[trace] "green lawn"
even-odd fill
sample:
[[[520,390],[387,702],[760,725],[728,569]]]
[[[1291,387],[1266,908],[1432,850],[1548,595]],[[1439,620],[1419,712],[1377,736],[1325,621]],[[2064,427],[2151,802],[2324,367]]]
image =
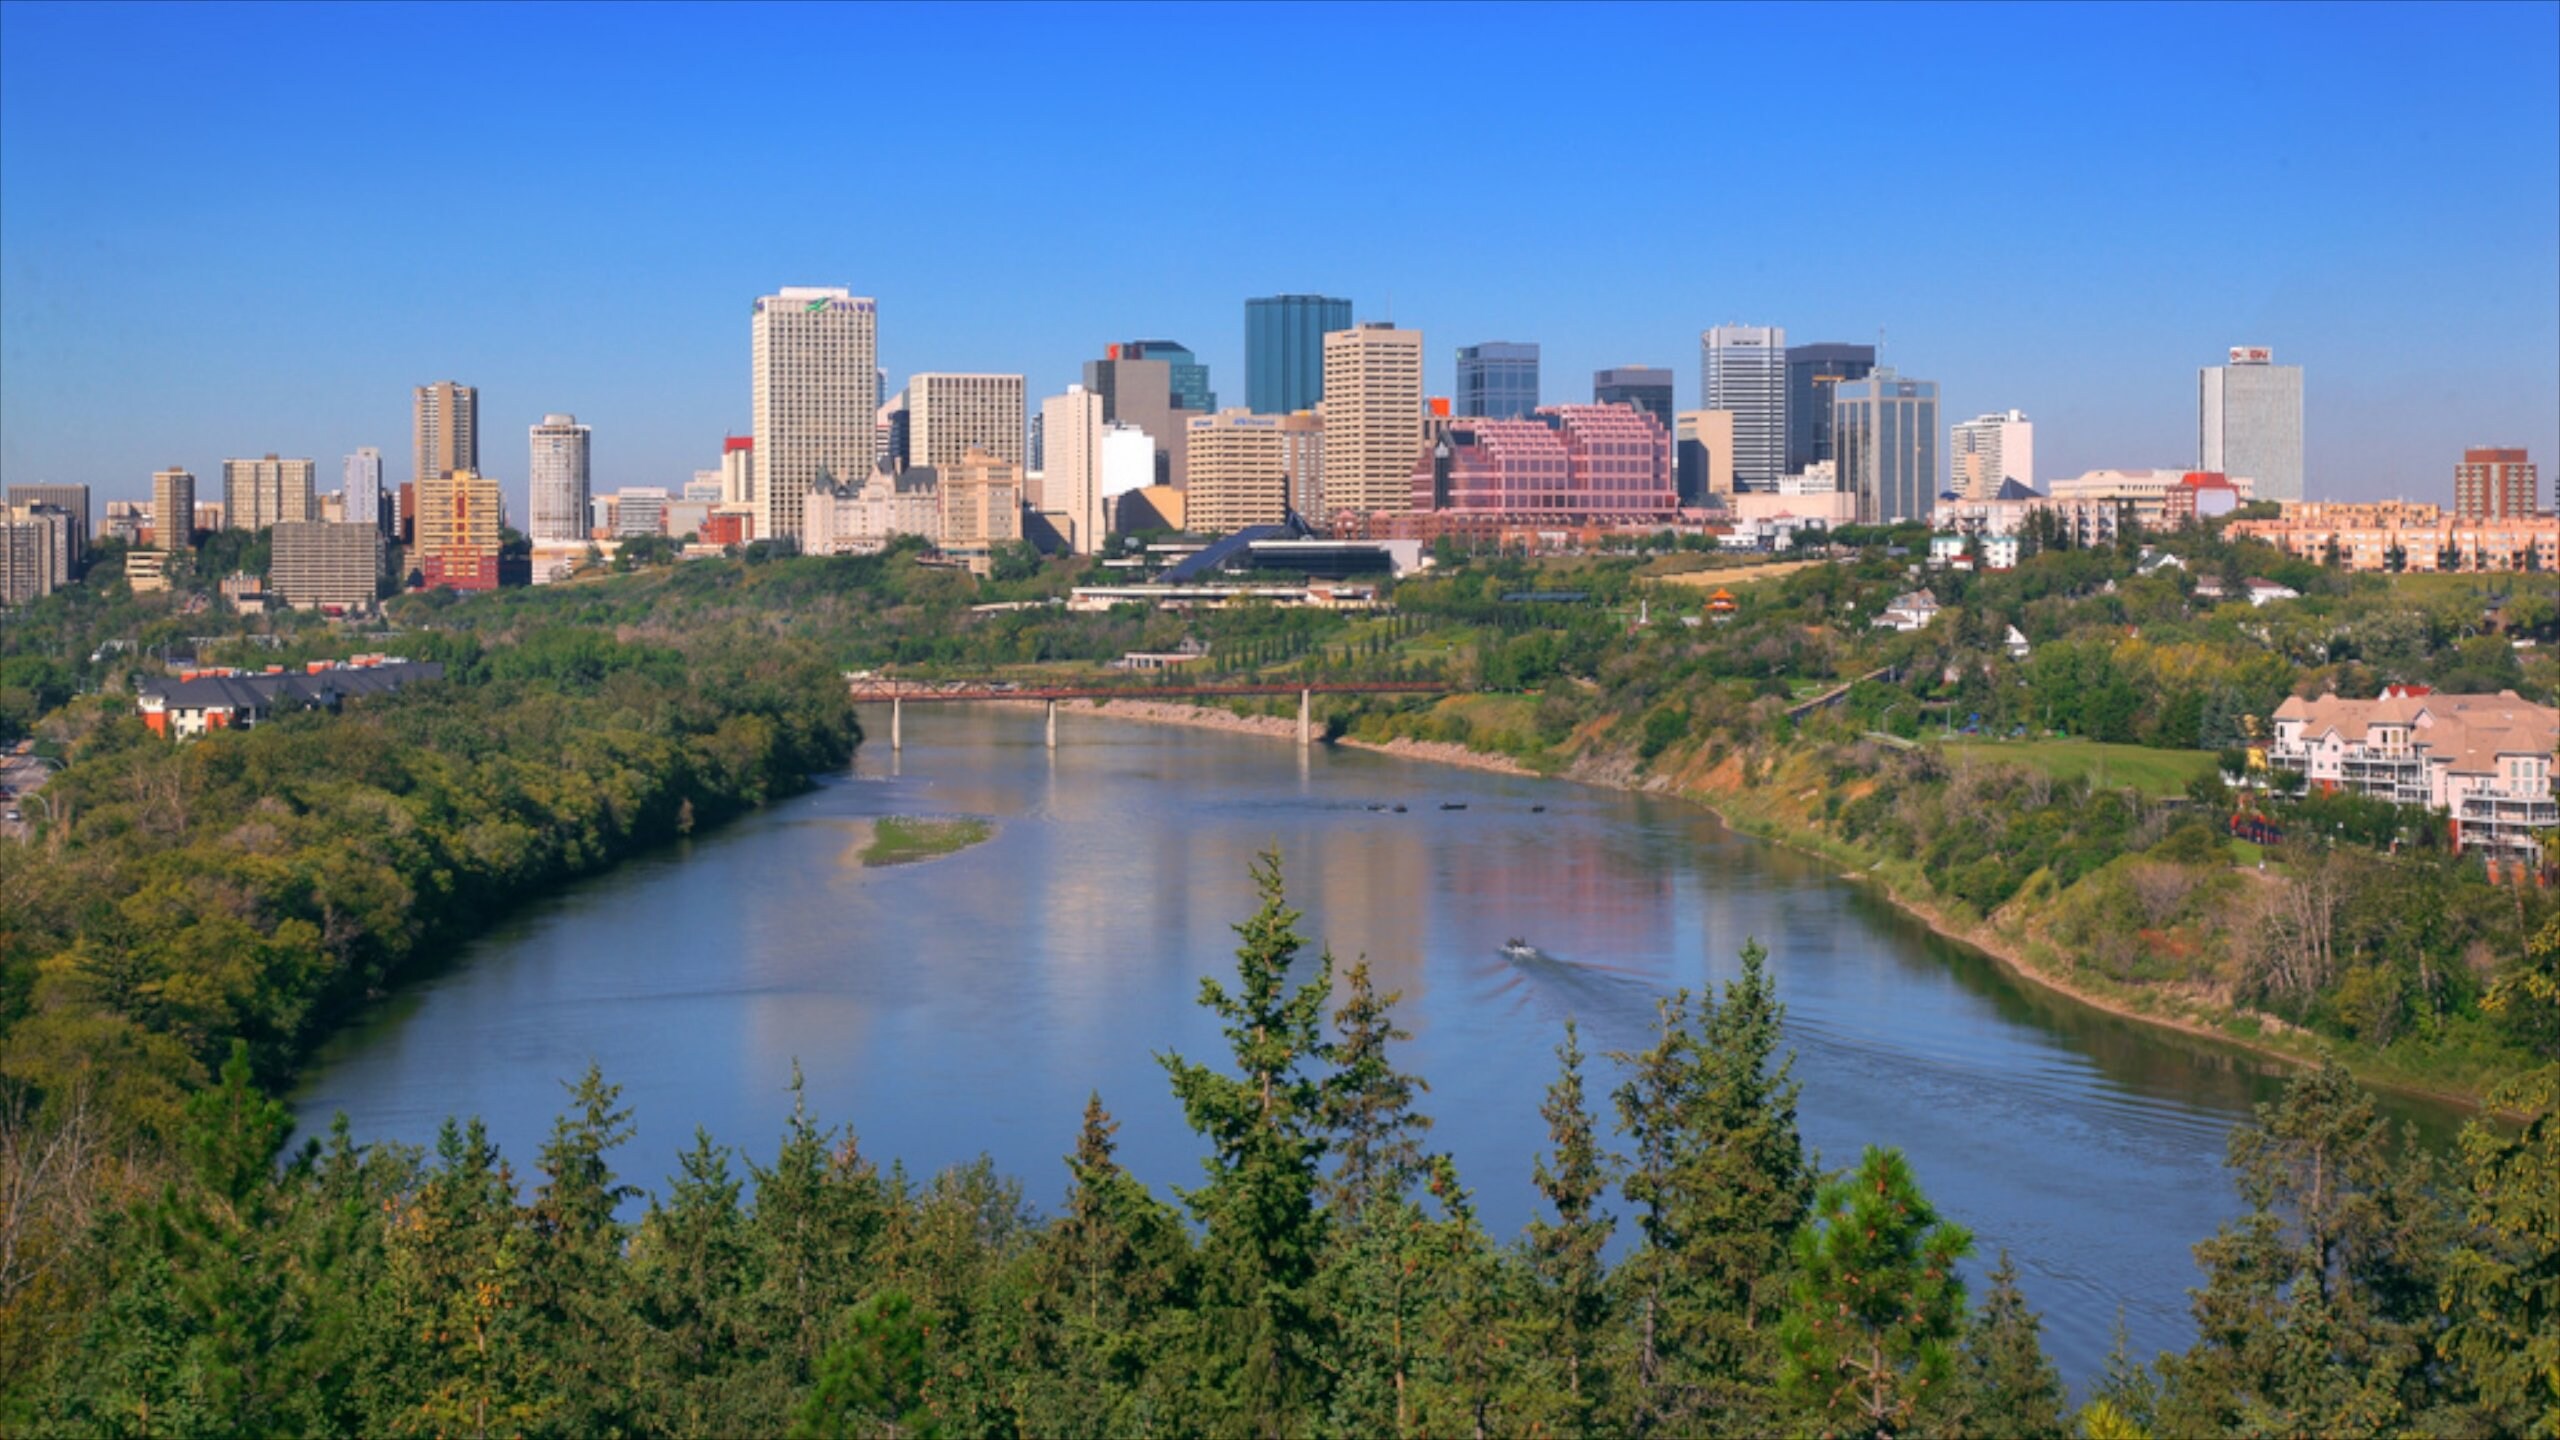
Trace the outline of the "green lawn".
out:
[[[1965,758],[2030,766],[2067,781],[2088,777],[2108,786],[2134,789],[2153,798],[2183,794],[2189,781],[2212,772],[2217,762],[2213,752],[2166,750],[2082,740],[2010,741],[1968,738],[1937,742],[1950,759]]]
[[[914,862],[946,855],[982,842],[991,835],[993,826],[985,820],[971,817],[951,818],[885,817],[876,821],[871,842],[858,857],[865,866],[883,866]]]

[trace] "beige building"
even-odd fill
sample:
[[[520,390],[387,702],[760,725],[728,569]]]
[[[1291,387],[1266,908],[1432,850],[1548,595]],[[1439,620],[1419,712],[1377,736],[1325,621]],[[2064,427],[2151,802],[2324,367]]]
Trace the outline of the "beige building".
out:
[[[382,536],[378,526],[369,522],[342,523],[291,521],[278,524],[273,530],[270,571],[271,584],[286,605],[301,608],[321,607],[355,609],[369,609],[376,599],[382,560]]]
[[[1018,466],[1025,464],[1025,381],[1022,375],[929,373],[912,376],[908,386],[909,464],[944,469],[958,465],[972,447]]]
[[[1325,334],[1323,358],[1324,398],[1320,404],[1324,430],[1322,465],[1323,515],[1405,512],[1411,505],[1411,476],[1423,433],[1423,336],[1418,330],[1399,330],[1386,322],[1364,322],[1352,329]]]
[[[1678,411],[1674,423],[1674,462],[1684,503],[1693,503],[1711,497],[1731,496],[1735,493],[1734,464],[1735,413],[1729,410],[1696,409]]]
[[[228,459],[223,462],[225,522],[228,528],[256,532],[284,522],[309,521],[317,516],[315,497],[316,463],[309,459],[281,459],[272,452],[261,459]]]
[[[984,574],[994,548],[1019,542],[1023,538],[1021,508],[1023,467],[1018,463],[974,446],[964,452],[956,466],[938,468],[941,517],[941,548],[945,553],[968,561],[973,571]]]
[[[127,553],[124,566],[125,579],[134,594],[164,593],[169,587],[167,569],[168,553],[160,550],[134,550]]]
[[[477,389],[448,380],[414,388],[413,397],[413,483],[419,483],[455,470],[479,470]]]
[[[1051,520],[1074,553],[1089,554],[1099,551],[1109,528],[1104,496],[1102,443],[1106,427],[1102,396],[1081,385],[1071,385],[1065,394],[1046,398],[1041,406],[1044,466],[1039,504],[1044,514],[1060,518]]]
[[[2061,501],[2086,502],[2110,502],[2129,509],[2130,518],[2145,527],[2157,529],[2166,525],[2167,498],[2171,490],[2178,488],[2188,471],[2174,468],[2091,470],[2075,478],[2053,480],[2049,486],[2050,498]],[[2244,476],[2229,476],[2229,480],[2244,504],[2254,497],[2254,481]]]
[[[156,547],[164,551],[190,549],[194,542],[193,519],[196,507],[196,481],[192,473],[180,466],[173,466],[153,473],[153,536]]]
[[[2358,572],[2560,571],[2560,517],[2465,519],[2433,505],[2402,500],[2366,503],[2310,502],[2288,505],[2279,519],[2231,521],[2226,534],[2262,540],[2296,556]]]
[[[2269,766],[2302,774],[2310,785],[2324,792],[2343,790],[2405,806],[2420,806],[2450,818],[2450,834],[2458,851],[2539,862],[2539,836],[2560,823],[2552,789],[2553,751],[2560,743],[2560,711],[2524,700],[2512,692],[2453,694],[2391,686],[2373,700],[2287,698],[2272,714],[2274,736],[2264,755]]]
[[[451,470],[422,482],[417,491],[415,552],[418,566],[429,588],[496,589],[496,564],[501,542],[501,495],[497,480],[467,469]]]
[[[874,419],[878,401],[876,302],[840,288],[786,287],[754,302],[752,325],[752,435],[754,527],[757,538],[800,538],[803,504],[821,470],[838,482],[868,476],[878,456]]]
[[[1225,533],[1248,526],[1281,523],[1303,495],[1322,492],[1323,427],[1312,414],[1258,415],[1237,407],[1190,420],[1188,440],[1188,485],[1184,488],[1186,524],[1207,533]]]

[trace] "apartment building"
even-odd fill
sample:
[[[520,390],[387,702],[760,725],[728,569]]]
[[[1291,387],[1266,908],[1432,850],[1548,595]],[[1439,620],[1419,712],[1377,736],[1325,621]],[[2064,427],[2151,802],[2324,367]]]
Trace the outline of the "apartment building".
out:
[[[1403,512],[1411,504],[1411,474],[1423,430],[1423,336],[1419,330],[1399,330],[1389,322],[1366,322],[1324,336],[1322,417],[1325,435],[1322,462],[1323,515]]]
[[[2551,793],[2553,752],[2560,744],[2560,710],[2523,700],[2510,690],[2491,694],[2438,694],[2420,686],[2392,686],[2372,700],[2290,698],[2273,713],[2273,738],[2264,755],[2269,767],[2301,774],[2314,786],[2426,809],[2447,817],[2456,850],[2498,858],[2539,860],[2540,834],[2560,825],[2560,806]]]
[[[912,376],[907,389],[908,463],[944,470],[960,465],[969,449],[976,448],[1020,468],[1026,453],[1025,380],[1022,375],[929,373]]]
[[[277,524],[272,533],[270,582],[285,604],[297,608],[368,610],[377,598],[384,553],[380,526],[365,519],[342,522],[292,521]]]

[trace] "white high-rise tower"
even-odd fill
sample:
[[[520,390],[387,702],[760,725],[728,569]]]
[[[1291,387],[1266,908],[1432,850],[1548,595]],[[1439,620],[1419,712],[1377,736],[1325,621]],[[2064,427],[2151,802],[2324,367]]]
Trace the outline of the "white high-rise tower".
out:
[[[342,472],[342,512],[345,522],[373,524],[379,530],[384,524],[383,454],[377,447],[362,447],[344,457]]]
[[[821,470],[839,482],[858,483],[868,478],[877,456],[876,410],[879,385],[875,302],[841,288],[783,287],[778,293],[755,300],[752,324],[752,402],[755,533],[758,538],[798,538],[810,485]]]
[[[546,414],[540,423],[530,427],[530,538],[536,543],[574,543],[588,538],[591,505],[590,428],[576,422],[573,414]]]
[[[2253,479],[2255,499],[2292,502],[2304,499],[2303,377],[2301,367],[2275,365],[2267,347],[2230,347],[2227,366],[2200,369],[2198,470]]]
[[[1785,469],[1788,420],[1786,337],[1782,326],[1719,325],[1702,332],[1702,408],[1733,413],[1733,482],[1739,491],[1774,491]]]

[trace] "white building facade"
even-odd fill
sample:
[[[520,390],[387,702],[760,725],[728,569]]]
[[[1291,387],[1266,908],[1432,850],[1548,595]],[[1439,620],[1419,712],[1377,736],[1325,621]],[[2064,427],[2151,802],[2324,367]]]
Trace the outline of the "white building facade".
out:
[[[1787,399],[1786,337],[1784,327],[1721,325],[1702,331],[1701,408],[1733,412],[1732,481],[1738,490],[1774,490],[1786,469]]]
[[[2304,499],[2304,442],[2302,368],[2274,364],[2270,347],[2230,347],[2228,365],[2200,370],[2198,470],[2252,481],[2254,497],[2292,504]]]
[[[1046,398],[1041,406],[1044,466],[1038,503],[1043,513],[1065,516],[1066,541],[1074,553],[1089,554],[1099,550],[1107,529],[1103,490],[1103,401],[1100,394],[1076,383],[1065,394]],[[1146,463],[1152,475],[1152,448]]]
[[[1986,500],[1998,495],[2004,480],[2014,480],[2024,487],[2035,488],[2033,424],[2022,411],[1986,414],[1950,427],[1950,489],[1968,500]]]
[[[530,458],[529,479],[529,538],[536,544],[567,544],[587,538],[592,497],[590,429],[568,414],[553,413],[529,428]]]

